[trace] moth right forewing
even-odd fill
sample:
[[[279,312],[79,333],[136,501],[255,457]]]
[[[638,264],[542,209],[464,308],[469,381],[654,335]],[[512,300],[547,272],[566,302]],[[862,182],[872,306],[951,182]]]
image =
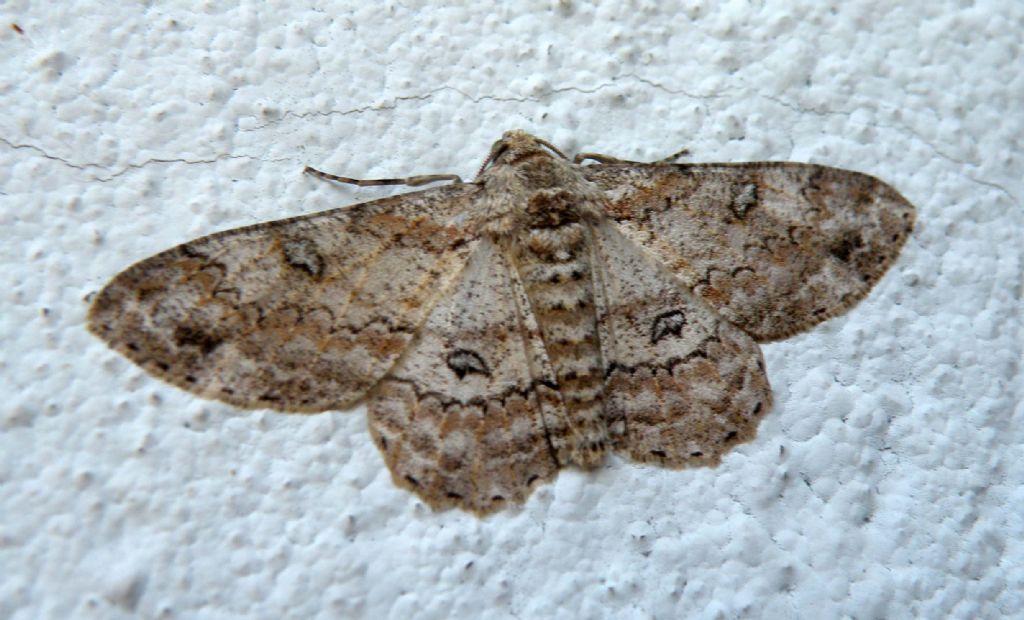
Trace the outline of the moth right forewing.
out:
[[[599,303],[602,353],[606,367],[605,400],[609,427],[616,450],[634,460],[676,467],[717,464],[723,454],[738,443],[752,439],[758,424],[771,405],[771,394],[759,347],[747,334],[724,320],[703,301],[619,232],[614,223],[605,219],[594,228]]]
[[[500,246],[485,238],[451,290],[435,307],[405,354],[374,391],[368,406],[371,432],[396,482],[418,494],[434,508],[457,507],[484,515],[508,503],[522,503],[538,483],[553,478],[559,467],[548,439],[544,408],[558,407],[557,393],[537,375],[537,333],[522,314],[513,270]]]
[[[89,329],[146,370],[181,388],[242,407],[264,407],[304,413],[346,407],[358,402],[397,359],[438,297],[442,295],[474,246],[476,232],[459,217],[470,210],[475,185],[453,185],[387,198],[340,209],[221,232],[176,247],[135,264],[116,276],[97,296],[89,312]]]
[[[781,162],[755,162],[742,164],[697,164],[663,165],[627,164],[582,166],[584,176],[604,190],[609,202],[609,216],[618,222],[623,233],[661,262],[723,316],[761,341],[775,340],[797,333],[846,310],[863,297],[894,261],[914,226],[914,207],[890,186],[865,174],[818,165]]]

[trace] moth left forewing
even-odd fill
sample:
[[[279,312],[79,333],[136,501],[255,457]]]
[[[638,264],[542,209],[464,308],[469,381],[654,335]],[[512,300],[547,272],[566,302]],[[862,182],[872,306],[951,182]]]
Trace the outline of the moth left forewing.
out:
[[[623,234],[649,252],[724,317],[762,342],[775,340],[797,333],[846,310],[865,295],[894,261],[913,228],[915,208],[891,187],[866,174],[811,164],[758,162],[742,164],[608,164],[581,167],[583,174],[604,191],[610,203],[609,215],[618,223]]]
[[[737,444],[754,438],[758,423],[770,408],[772,398],[759,347],[752,338],[717,315],[708,305],[619,232],[611,221],[603,220],[592,229],[597,285],[601,349],[605,367],[605,405],[614,449],[634,460],[676,467],[717,464],[724,453]]]
[[[323,212],[216,233],[172,248],[126,268],[98,293],[89,312],[88,328],[109,345],[154,375],[191,392],[242,407],[308,412],[347,407],[359,401],[398,358],[433,304],[459,272],[475,242],[475,230],[460,218],[470,211],[476,186],[454,184]]]

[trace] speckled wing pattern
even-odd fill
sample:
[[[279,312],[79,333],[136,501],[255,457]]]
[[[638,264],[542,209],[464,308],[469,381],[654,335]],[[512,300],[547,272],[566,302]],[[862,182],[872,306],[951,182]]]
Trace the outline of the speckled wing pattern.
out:
[[[98,294],[89,313],[89,329],[149,372],[194,393],[244,407],[309,413],[367,402],[370,430],[397,484],[413,491],[434,508],[456,507],[483,514],[524,501],[538,484],[552,479],[563,466],[596,467],[610,451],[636,461],[675,467],[717,464],[733,445],[751,439],[773,400],[757,342],[784,338],[841,313],[865,296],[897,256],[913,227],[914,208],[893,189],[868,175],[808,164],[642,164],[589,155],[602,163],[585,165],[569,160],[549,142],[512,130],[496,142],[476,179],[320,213],[218,233],[175,247],[126,269]],[[458,177],[447,175],[363,182],[319,173],[335,180],[360,184],[419,184]]]
[[[349,407],[361,400],[387,371],[410,342],[433,301],[456,276],[472,250],[473,238],[464,227],[452,223],[453,218],[467,209],[477,188],[470,185],[451,185],[330,211],[216,233],[178,246],[133,265],[116,276],[95,298],[88,319],[89,329],[147,371],[183,389],[241,407],[307,412]]]
[[[370,430],[397,483],[421,494],[435,507],[458,506],[484,514],[507,502],[523,502],[535,484],[551,479],[560,467],[548,440],[545,418],[552,420],[565,415],[550,367],[546,362],[536,323],[529,312],[522,284],[504,252],[490,241],[483,241],[455,286],[436,306],[401,360],[382,381],[369,405]]]
[[[870,175],[818,165],[783,162],[754,162],[737,164],[694,164],[660,165],[608,164],[582,167],[584,176],[606,191],[610,204],[609,214],[629,239],[644,248],[724,317],[762,342],[783,339],[843,312],[864,297],[894,261],[914,226],[914,207],[889,186]]]
[[[599,313],[602,317],[600,336],[605,366],[605,408],[616,451],[636,461],[651,462],[670,467],[717,465],[722,455],[733,445],[750,440],[772,400],[760,349],[749,335],[721,318],[706,302],[678,283],[664,267],[651,261],[639,248],[624,237],[614,224],[606,220],[596,226],[594,250],[599,257]]]

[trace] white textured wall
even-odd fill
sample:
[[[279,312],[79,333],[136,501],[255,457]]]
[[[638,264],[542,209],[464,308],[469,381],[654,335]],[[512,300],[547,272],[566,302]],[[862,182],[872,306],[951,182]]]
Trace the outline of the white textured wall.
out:
[[[0,7],[0,390],[0,618],[184,618],[487,617],[491,618],[988,617],[1023,613],[1024,493],[1021,291],[1024,7],[1015,2],[981,1],[723,2],[545,2],[520,1],[441,9],[425,2],[243,3],[3,3]],[[357,177],[456,171],[470,177],[503,129],[530,129],[569,151],[590,150],[649,160],[688,146],[699,161],[796,160],[859,169],[887,180],[919,207],[919,225],[898,263],[864,303],[813,332],[764,348],[777,403],[754,442],[738,449],[716,470],[669,471],[611,460],[597,473],[565,472],[525,505],[482,521],[461,512],[434,513],[392,484],[358,410],[303,417],[240,410],[191,397],[146,375],[84,331],[85,297],[134,260],[205,233],[377,197],[387,190],[335,188],[300,175],[305,163]]]

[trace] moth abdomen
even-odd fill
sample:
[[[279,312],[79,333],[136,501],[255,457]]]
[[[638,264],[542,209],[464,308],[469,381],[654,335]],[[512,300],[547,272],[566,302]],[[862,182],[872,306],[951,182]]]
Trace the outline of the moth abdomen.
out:
[[[563,442],[569,448],[558,458],[586,467],[592,467],[602,459],[608,443],[608,431],[605,419],[602,367],[590,253],[584,226],[573,214],[556,226],[545,220],[544,225],[528,227],[516,240],[513,250],[533,313],[539,326],[547,357],[558,380],[557,385],[566,415],[566,436]],[[569,211],[569,206],[562,204],[563,211]],[[548,203],[549,208],[560,206]]]

